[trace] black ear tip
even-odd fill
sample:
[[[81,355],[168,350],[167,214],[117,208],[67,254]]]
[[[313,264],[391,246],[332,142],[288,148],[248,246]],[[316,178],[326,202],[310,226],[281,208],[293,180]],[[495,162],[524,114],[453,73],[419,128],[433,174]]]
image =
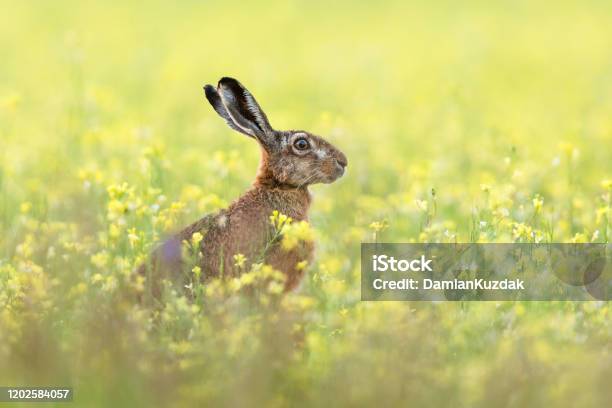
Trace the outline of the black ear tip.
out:
[[[203,87],[203,88],[206,95],[208,95],[212,93],[216,92],[216,90],[212,85],[208,84]]]
[[[211,85],[208,84],[204,86],[204,90],[206,98],[212,103],[218,99],[219,97],[215,88]]]
[[[238,86],[238,87],[242,87],[239,81],[233,78],[229,77],[223,77],[219,80],[218,85],[220,87],[228,87],[232,88]]]
[[[222,77],[219,81],[219,83],[238,82],[235,78],[229,77],[225,76],[227,77]]]

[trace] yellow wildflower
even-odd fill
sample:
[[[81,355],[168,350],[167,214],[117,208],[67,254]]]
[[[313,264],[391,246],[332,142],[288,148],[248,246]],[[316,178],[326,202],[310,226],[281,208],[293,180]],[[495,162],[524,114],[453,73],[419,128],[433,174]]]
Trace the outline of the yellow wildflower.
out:
[[[131,247],[133,248],[140,239],[136,232],[136,228],[130,228],[128,231],[128,240],[130,244]]]
[[[532,201],[534,209],[534,210],[536,213],[540,212],[541,209],[543,205],[543,199],[538,195],[536,195],[533,199]]]
[[[198,247],[200,243],[203,239],[204,238],[202,234],[200,232],[196,232],[192,234],[192,239],[191,239],[193,247]]]
[[[233,256],[234,264],[236,267],[241,268],[243,267],[247,259],[243,254],[239,253]]]
[[[381,232],[388,228],[389,224],[386,220],[381,220],[383,221],[378,221],[372,222],[369,226],[369,228],[373,230],[376,234],[377,233]]]
[[[20,206],[20,212],[23,214],[25,214],[29,213],[32,207],[32,204],[29,202],[22,202]]]
[[[198,266],[194,266],[192,269],[192,273],[193,273],[196,280],[199,281],[201,274],[201,268]]]
[[[314,239],[314,234],[309,224],[305,221],[300,221],[300,222],[291,224],[286,228],[284,229],[282,241],[281,245],[284,250],[290,250],[296,247],[299,243],[304,242],[312,242]]]

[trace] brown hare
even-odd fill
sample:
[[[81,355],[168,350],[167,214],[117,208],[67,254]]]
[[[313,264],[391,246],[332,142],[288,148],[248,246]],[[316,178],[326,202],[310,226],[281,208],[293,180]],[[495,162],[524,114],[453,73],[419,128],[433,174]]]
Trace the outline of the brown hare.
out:
[[[193,233],[199,232],[203,237],[199,243],[200,258],[199,263],[202,279],[218,276],[237,276],[240,272],[234,265],[233,255],[240,254],[246,256],[246,265],[239,270],[248,270],[253,262],[263,262],[286,275],[285,290],[292,290],[300,281],[304,268],[297,265],[303,261],[311,261],[313,254],[313,243],[304,242],[288,251],[277,245],[270,246],[270,236],[274,233],[269,217],[275,210],[297,221],[308,221],[308,214],[311,197],[308,190],[309,184],[333,182],[344,174],[348,159],[342,152],[322,138],[300,130],[279,131],[272,128],[265,114],[250,92],[236,79],[225,77],[218,82],[217,88],[210,85],[204,86],[205,96],[215,110],[231,128],[255,140],[260,145],[261,157],[258,171],[251,188],[244,193],[227,208],[206,216],[186,228],[159,247],[153,254],[149,264],[141,266],[140,273],[148,275],[148,280],[158,280],[162,276],[172,278],[181,274],[182,266],[181,242],[192,240]],[[155,295],[159,295],[158,282],[148,282]]]

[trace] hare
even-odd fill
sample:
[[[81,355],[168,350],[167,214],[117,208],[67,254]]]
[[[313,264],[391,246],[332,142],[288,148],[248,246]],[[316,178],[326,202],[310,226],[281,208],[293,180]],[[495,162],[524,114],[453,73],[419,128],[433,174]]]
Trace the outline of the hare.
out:
[[[208,215],[184,229],[154,251],[150,264],[141,266],[140,273],[148,275],[149,280],[159,279],[160,275],[172,278],[176,276],[182,268],[181,242],[191,240],[194,233],[199,232],[203,237],[199,243],[201,279],[218,276],[236,276],[243,270],[248,270],[252,263],[262,261],[285,275],[285,292],[294,289],[301,280],[304,268],[297,265],[303,261],[311,262],[315,245],[306,241],[288,251],[277,245],[270,246],[270,237],[273,232],[269,217],[275,210],[290,217],[296,221],[308,221],[308,214],[311,198],[307,186],[317,183],[332,183],[343,175],[348,164],[346,156],[338,149],[322,138],[301,130],[278,131],[273,129],[262,109],[249,91],[236,79],[225,77],[218,82],[217,88],[210,85],[204,86],[205,96],[214,109],[231,128],[255,140],[260,145],[261,159],[255,179],[251,187],[228,207],[215,214]],[[232,257],[237,254],[246,256],[246,265],[238,271]],[[150,282],[154,296],[159,295],[158,283]]]

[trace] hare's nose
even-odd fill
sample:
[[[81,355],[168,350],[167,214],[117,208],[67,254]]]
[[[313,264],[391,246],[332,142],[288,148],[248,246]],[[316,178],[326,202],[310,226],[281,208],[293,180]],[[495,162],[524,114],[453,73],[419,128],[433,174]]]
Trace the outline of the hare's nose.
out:
[[[337,163],[344,168],[347,167],[348,163],[348,161],[345,155],[341,153],[335,158]]]

